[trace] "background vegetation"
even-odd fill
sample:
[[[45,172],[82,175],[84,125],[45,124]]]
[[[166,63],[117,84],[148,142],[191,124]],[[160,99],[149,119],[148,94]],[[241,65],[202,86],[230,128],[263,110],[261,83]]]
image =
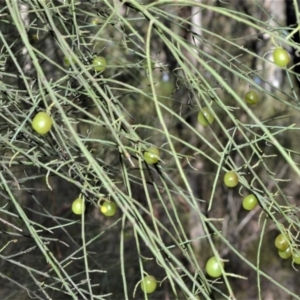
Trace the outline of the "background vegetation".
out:
[[[300,48],[297,42],[299,7],[297,1],[213,1],[209,0],[179,1],[107,1],[1,0],[0,42],[1,140],[0,230],[2,234],[0,255],[1,299],[198,299],[282,299],[300,299],[299,268],[289,260],[281,260],[274,245],[275,237],[281,232],[289,234],[295,252],[299,244],[299,96],[297,55]],[[36,113],[45,110],[51,113],[54,124],[48,135],[39,135],[32,129],[31,122]],[[295,56],[295,61],[281,70],[272,62],[272,50],[280,45]],[[204,269],[208,258],[215,255],[225,261],[224,275],[217,279],[209,278]],[[144,274],[154,275],[159,283],[157,291],[145,296],[138,285]],[[206,128],[197,123],[198,111],[209,105],[215,117],[215,122]],[[119,207],[115,216],[106,218],[99,210],[99,201],[109,198]],[[143,157],[144,151],[151,146],[159,148],[161,157],[158,165],[146,165]],[[223,184],[223,177],[227,170],[235,170],[239,175],[239,186],[230,190]],[[253,192],[261,204],[249,213],[241,207],[243,197]],[[81,194],[88,208],[80,217],[72,213],[71,204]],[[96,73],[91,62],[98,55],[105,57],[107,64],[105,71]],[[250,90],[257,90],[260,100],[255,106],[248,106],[243,97]]]

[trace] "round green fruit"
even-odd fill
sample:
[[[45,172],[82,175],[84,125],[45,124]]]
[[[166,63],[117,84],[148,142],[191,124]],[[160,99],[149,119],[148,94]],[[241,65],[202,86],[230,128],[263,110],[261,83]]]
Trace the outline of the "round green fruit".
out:
[[[176,87],[175,84],[175,80],[173,76],[168,72],[163,72],[160,78],[159,85],[158,84],[159,94],[164,97],[168,97],[172,95]]]
[[[51,116],[45,112],[40,112],[36,114],[32,122],[32,127],[37,133],[42,135],[46,134],[50,131],[53,122]]]
[[[250,91],[246,93],[245,98],[246,102],[250,105],[253,105],[257,103],[258,101],[258,93],[255,91]]]
[[[243,204],[242,202],[243,207],[245,210],[249,210],[249,211],[254,209],[258,204],[258,201],[255,195],[251,194],[247,196],[243,199]]]
[[[98,56],[94,58],[92,62],[93,68],[94,66],[95,71],[99,72],[103,72],[106,68],[107,62],[106,64],[106,60],[105,58],[101,56]]]
[[[72,205],[72,209],[73,213],[77,215],[81,215],[85,210],[85,204],[83,199],[81,198],[77,198],[77,199],[73,201]]]
[[[214,278],[220,277],[222,274],[222,270],[224,266],[224,263],[221,261],[219,262],[216,257],[212,257],[207,261],[206,266],[206,271],[208,275]]]
[[[280,250],[281,251],[285,251],[289,246],[289,240],[288,236],[281,234],[280,234],[276,237],[275,242],[275,244],[276,248]]]
[[[224,182],[227,187],[234,187],[238,185],[238,181],[239,182],[237,173],[234,172],[234,171],[230,171],[226,173],[224,177]]]
[[[289,53],[284,49],[280,47],[276,48],[275,48],[273,52],[273,59],[275,64],[280,67],[283,68],[287,66],[291,60]]]
[[[74,65],[76,62],[76,60],[73,56],[72,58],[70,57],[65,56],[64,58],[64,62],[65,66],[69,67],[70,65],[71,67],[71,61],[72,61]]]
[[[38,34],[32,34],[31,37],[30,36],[32,42],[36,42],[40,40],[40,38]]]
[[[155,277],[150,275],[148,275],[144,277],[141,282],[141,287],[142,291],[146,292],[148,294],[152,293],[156,290],[157,286],[157,283]]]
[[[144,153],[144,159],[147,164],[149,164],[149,165],[158,163],[160,156],[159,149],[158,149],[155,147],[149,147]]]
[[[90,23],[93,25],[98,25],[104,21],[99,17],[95,17],[91,19]]]
[[[169,97],[173,94],[175,87],[175,86],[172,80],[168,81],[162,81],[160,82],[158,87],[159,91],[159,96],[162,97]]]
[[[300,253],[298,252],[297,252],[293,254],[292,257],[293,263],[298,264],[300,264]]]
[[[206,126],[213,123],[214,119],[214,116],[211,111],[208,107],[204,107],[198,114],[198,121],[201,125]]]
[[[106,216],[111,217],[109,216],[114,216],[116,212],[116,204],[114,202],[108,201],[104,201],[101,206],[100,209],[101,212]]]
[[[287,259],[291,257],[292,255],[291,249],[289,246],[287,249],[283,250],[278,250],[278,255],[283,259]]]

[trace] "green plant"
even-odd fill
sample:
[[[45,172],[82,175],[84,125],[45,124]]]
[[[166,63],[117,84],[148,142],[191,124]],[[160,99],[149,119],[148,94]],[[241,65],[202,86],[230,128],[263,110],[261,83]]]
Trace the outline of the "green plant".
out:
[[[243,199],[242,205],[245,210],[252,210],[258,205],[258,201],[255,195],[251,194],[247,196]]]
[[[148,275],[142,279],[142,280],[140,284],[142,291],[143,291],[148,294],[152,293],[156,290],[157,286],[157,282],[154,276]]]
[[[84,198],[83,200],[80,196],[79,198],[75,199],[72,204],[72,209],[73,213],[77,215],[81,215],[85,210],[85,205]]]
[[[106,68],[107,65],[106,60],[105,58],[101,56],[96,56],[98,57],[93,58],[92,64],[95,71],[99,72],[103,72]]]
[[[149,147],[144,153],[144,159],[147,164],[149,164],[149,165],[158,163],[158,162],[160,159],[160,153],[158,148],[154,147]]]
[[[214,116],[210,108],[206,107],[204,107],[198,114],[198,121],[201,125],[206,126],[213,123],[214,119]]]
[[[114,216],[116,212],[116,204],[114,202],[108,201],[107,200],[103,202],[100,207],[100,211],[106,216],[111,217],[109,216]]]
[[[52,120],[51,116],[49,116],[49,114],[45,112],[38,112],[33,119],[32,124],[32,128],[39,134],[43,135],[48,133],[51,129],[53,121]]]
[[[224,178],[224,182],[227,187],[232,187],[230,188],[237,186],[239,181],[237,173],[233,171],[227,171],[229,172],[225,173]]]
[[[63,60],[64,60],[64,65],[68,67],[71,66],[71,61],[75,64],[76,63],[76,59],[73,57],[69,57],[65,56]]]
[[[144,59],[141,63],[141,65],[144,70],[148,70],[148,63],[147,59]],[[151,60],[150,61],[150,68],[151,70],[155,68],[155,62]]]
[[[149,1],[119,1],[99,0],[87,1],[1,0],[0,42],[1,150],[0,221],[7,234],[2,234],[1,265],[1,279],[5,288],[0,290],[0,299],[27,299],[28,295],[37,299],[133,299],[134,283],[139,282],[146,269],[152,274],[160,274],[164,288],[157,288],[153,299],[194,299],[196,294],[206,299],[266,299],[270,297],[300,299],[300,288],[289,283],[297,273],[292,269],[279,268],[273,261],[279,261],[277,251],[265,251],[265,245],[274,243],[270,229],[276,228],[291,238],[292,254],[299,246],[299,211],[296,185],[300,175],[300,156],[296,137],[300,131],[297,125],[300,108],[299,89],[296,77],[297,65],[286,68],[283,72],[269,60],[271,42],[299,52],[300,45],[292,39],[298,35],[299,28],[284,26],[283,10],[278,6],[285,1],[276,1],[275,10],[263,0],[251,1]],[[34,112],[46,109],[55,121],[55,130],[44,139],[29,127]],[[214,280],[205,273],[205,254],[220,252],[229,260],[220,280]],[[244,214],[236,204],[244,192],[255,194],[261,206],[260,213]],[[104,194],[121,210],[119,218],[104,218],[97,203]],[[222,182],[225,169],[234,170],[241,185],[229,191]],[[87,208],[79,217],[74,216],[69,207],[80,192],[84,197]],[[253,111],[245,101],[245,87],[251,87],[263,100]],[[93,58],[99,54],[107,60],[107,65],[93,66]],[[151,142],[160,147],[154,154],[146,148]],[[37,33],[40,41],[33,43],[29,36]],[[298,5],[287,5],[296,11],[295,17],[300,15]],[[200,108],[210,109],[208,116],[201,112],[197,121]],[[142,292],[137,283],[138,299]],[[62,62],[68,56],[67,66]]]
[[[208,275],[214,278],[220,277],[222,275],[224,264],[221,260],[220,262],[216,257],[212,257],[210,258],[209,258],[206,264],[206,266],[205,268]]]
[[[258,101],[258,93],[255,91],[251,91],[247,92],[245,96],[245,100],[249,105],[253,105],[257,103]]]
[[[282,68],[286,67],[290,62],[291,60],[289,53],[284,49],[280,47],[278,47],[273,50],[273,57],[274,63],[278,66]]]

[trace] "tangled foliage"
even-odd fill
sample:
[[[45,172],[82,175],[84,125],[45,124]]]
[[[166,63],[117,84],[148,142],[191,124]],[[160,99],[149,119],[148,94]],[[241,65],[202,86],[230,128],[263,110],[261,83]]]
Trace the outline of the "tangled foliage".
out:
[[[264,7],[264,1],[233,1],[229,4],[218,1],[145,1],[1,0],[0,39],[1,49],[0,58],[1,186],[1,228],[2,238],[0,275],[3,279],[0,295],[1,299],[158,299],[264,299],[268,297],[300,299],[296,272],[299,255],[299,208],[296,203],[299,174],[298,128],[296,124],[299,110],[297,79],[293,63],[286,57],[286,63],[274,64],[272,57],[274,48],[285,48],[288,52],[300,50],[292,38],[299,28],[284,27],[282,16],[273,14],[278,7]],[[292,259],[282,261],[274,245],[275,237],[284,234]],[[256,201],[247,206],[250,211],[243,210],[242,201],[248,195]],[[150,288],[140,284],[145,276],[151,279]],[[216,270],[205,270],[208,259]],[[43,117],[32,124],[35,116],[41,112]],[[223,179],[226,172],[236,177]]]

